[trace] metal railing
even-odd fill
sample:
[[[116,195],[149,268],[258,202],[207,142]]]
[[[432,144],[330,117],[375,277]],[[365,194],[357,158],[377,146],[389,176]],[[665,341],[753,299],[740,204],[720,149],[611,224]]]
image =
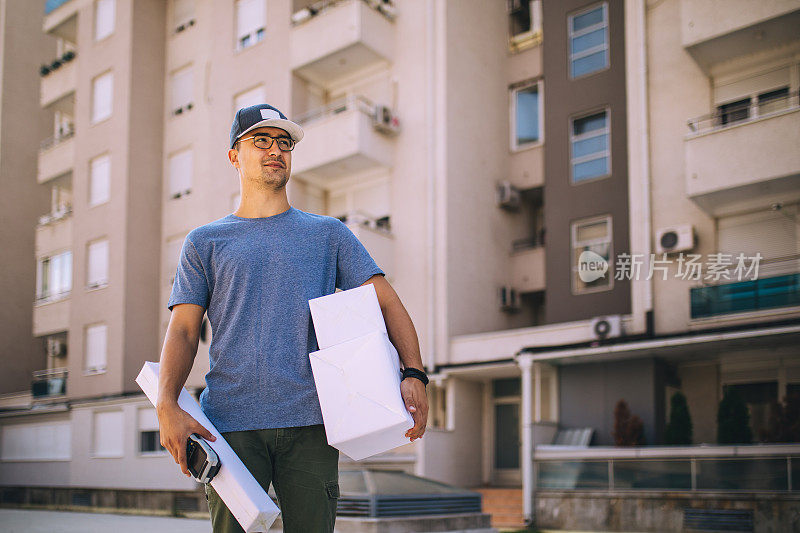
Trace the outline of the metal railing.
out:
[[[307,111],[294,118],[295,122],[302,125],[347,111],[355,109],[371,117],[375,115],[376,105],[365,97],[358,95],[354,95],[348,97],[342,98],[320,107]]]
[[[33,378],[31,388],[31,393],[34,398],[39,398],[59,396],[63,396],[66,392],[66,381],[68,373],[66,368],[51,369],[35,371],[31,374]]]
[[[757,98],[751,98],[745,103],[738,105],[721,106],[715,112],[690,119],[686,122],[692,135],[724,129],[732,126],[750,122],[779,113],[800,108],[800,91],[796,91],[760,102]]]
[[[72,204],[66,204],[60,206],[55,210],[39,217],[38,224],[40,226],[44,226],[56,222],[65,218],[72,213]]]
[[[302,24],[318,16],[328,10],[338,5],[353,0],[320,0],[300,9],[291,15],[291,25],[296,26]],[[360,0],[365,4],[391,21],[396,17],[396,9],[393,0]]]
[[[536,491],[547,490],[567,491],[576,490],[609,491],[632,490],[683,491],[764,491],[777,492],[800,491],[800,444],[783,445],[660,447],[648,447],[628,449],[614,448],[589,448],[584,451],[570,450],[559,451],[553,450],[536,451],[534,457]]]
[[[46,150],[63,142],[73,137],[75,133],[74,126],[73,124],[70,124],[60,130],[59,133],[42,141],[40,145],[41,150]]]

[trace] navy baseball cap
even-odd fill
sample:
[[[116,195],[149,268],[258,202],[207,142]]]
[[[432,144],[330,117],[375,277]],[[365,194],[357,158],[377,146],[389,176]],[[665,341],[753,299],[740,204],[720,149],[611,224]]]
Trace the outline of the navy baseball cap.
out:
[[[257,128],[264,127],[275,127],[285,130],[295,142],[299,142],[303,138],[304,133],[301,127],[297,124],[287,119],[285,115],[276,108],[267,104],[259,104],[253,106],[242,108],[237,111],[233,120],[230,135],[230,147],[232,148],[238,139],[250,131]]]

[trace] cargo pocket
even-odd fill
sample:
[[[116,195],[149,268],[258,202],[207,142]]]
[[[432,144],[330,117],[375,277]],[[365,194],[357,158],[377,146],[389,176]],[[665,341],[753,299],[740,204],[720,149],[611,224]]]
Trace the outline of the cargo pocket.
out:
[[[340,496],[339,485],[337,481],[330,481],[325,483],[326,489],[327,494],[330,499],[338,499]]]

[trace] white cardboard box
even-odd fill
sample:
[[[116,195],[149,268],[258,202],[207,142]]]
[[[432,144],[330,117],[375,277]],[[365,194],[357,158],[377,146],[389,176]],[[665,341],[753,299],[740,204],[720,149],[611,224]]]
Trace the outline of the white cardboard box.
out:
[[[408,443],[409,439],[403,434],[414,425],[413,418],[404,405],[400,392],[400,374],[398,354],[384,331],[374,331],[367,334],[309,354],[325,426],[328,443],[356,461]]]
[[[371,283],[362,286],[309,300],[309,304],[319,349],[324,349],[352,339],[360,337],[376,331],[387,332],[375,289]]]
[[[209,443],[220,458],[221,464],[220,470],[210,483],[243,528],[248,533],[267,532],[280,511],[222,436],[206,417],[196,400],[183,388],[178,399],[179,406],[213,434],[217,440]],[[159,363],[146,362],[136,380],[153,405],[157,405]]]

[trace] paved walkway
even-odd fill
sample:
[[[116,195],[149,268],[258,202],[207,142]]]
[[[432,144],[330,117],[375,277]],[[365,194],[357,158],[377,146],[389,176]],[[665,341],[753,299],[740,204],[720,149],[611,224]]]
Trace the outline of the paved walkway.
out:
[[[209,520],[201,520],[180,518],[72,512],[36,510],[0,509],[0,530],[4,533],[93,533],[97,532],[130,533],[211,533],[211,525]]]

